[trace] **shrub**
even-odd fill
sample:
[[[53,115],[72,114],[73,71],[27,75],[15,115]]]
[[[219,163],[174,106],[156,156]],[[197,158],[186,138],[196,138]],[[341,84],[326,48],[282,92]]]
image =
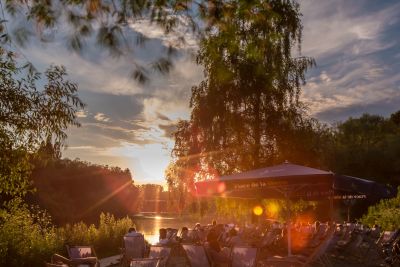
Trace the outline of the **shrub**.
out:
[[[122,245],[122,238],[129,228],[134,225],[132,220],[127,217],[120,219],[116,219],[113,215],[106,213],[107,214],[102,213],[100,216],[99,226],[97,227],[92,224],[89,226],[82,222],[71,225],[69,224],[56,230],[58,236],[62,237],[63,244],[78,245],[93,245],[99,258],[101,258],[118,254],[120,253],[119,249]]]
[[[20,200],[15,200],[7,204],[6,209],[0,209],[0,266],[6,266],[11,267],[16,266],[20,267],[29,266],[43,266],[45,261],[50,261],[51,255],[55,253],[66,255],[65,244],[76,245],[93,245],[99,258],[102,258],[120,253],[119,249],[122,244],[122,238],[129,228],[133,226],[133,222],[130,218],[116,219],[112,214],[101,214],[98,228],[94,225],[87,225],[82,222],[57,228],[51,224],[50,216],[45,212],[35,207],[29,207]]]
[[[0,266],[43,266],[44,259],[48,259],[55,252],[59,251],[62,244],[57,237],[55,229],[51,225],[50,218],[46,213],[39,210],[33,211],[19,199],[16,199],[7,204],[6,209],[0,210],[0,255]]]
[[[388,230],[395,230],[400,228],[400,188],[399,186],[397,195],[395,198],[382,200],[377,204],[373,206],[369,207],[368,212],[361,220],[363,224],[371,225],[376,224],[380,225],[383,229]]]

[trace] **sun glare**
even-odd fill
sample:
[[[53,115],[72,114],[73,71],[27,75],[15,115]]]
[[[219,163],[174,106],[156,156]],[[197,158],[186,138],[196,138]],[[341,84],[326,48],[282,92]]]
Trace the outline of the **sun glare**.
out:
[[[262,207],[258,205],[259,206],[255,206],[253,209],[253,213],[257,216],[258,216],[262,215],[263,211],[263,208]]]
[[[269,213],[269,214],[274,215],[276,215],[277,214],[279,210],[279,206],[275,203],[269,203],[267,207],[267,209]]]

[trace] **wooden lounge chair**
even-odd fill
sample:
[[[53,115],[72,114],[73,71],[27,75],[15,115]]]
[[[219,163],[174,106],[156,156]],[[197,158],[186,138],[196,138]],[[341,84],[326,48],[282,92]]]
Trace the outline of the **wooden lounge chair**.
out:
[[[235,246],[232,248],[231,255],[231,267],[255,267],[257,263],[257,259],[258,249],[253,247],[243,246]]]
[[[131,259],[129,265],[129,267],[159,267],[160,262],[160,258],[141,258],[139,259]]]
[[[284,267],[288,266],[292,267],[303,266],[301,267],[310,266],[315,266],[319,263],[323,266],[331,266],[330,259],[326,257],[325,253],[332,239],[334,233],[333,228],[328,229],[324,239],[320,243],[309,255],[294,255],[287,257],[272,257],[260,262],[259,266],[268,267]]]
[[[99,267],[100,265],[94,249],[92,246],[68,246],[67,244],[67,250],[69,257],[70,263],[72,267],[83,265],[88,265],[92,267]]]
[[[344,232],[341,237],[337,242],[337,246],[338,248],[346,246],[351,240],[352,231],[350,226],[346,226],[344,230]]]
[[[167,230],[167,239],[169,240],[173,240],[177,237],[178,231],[178,229],[170,228],[165,229]]]
[[[265,234],[261,242],[260,246],[263,247],[268,247],[272,245],[277,238],[277,236],[281,234],[279,229],[279,233],[275,230],[277,229],[272,229],[265,233]]]
[[[160,258],[160,260],[159,267],[164,267],[167,265],[171,252],[171,247],[156,245],[154,245],[150,247],[149,259],[150,258]]]
[[[329,258],[326,254],[328,248],[331,243],[334,234],[334,230],[335,229],[331,228],[327,230],[324,239],[307,258],[303,266],[315,266],[316,263],[322,264],[322,266],[332,266],[332,265]]]
[[[145,249],[145,243],[143,235],[139,235],[135,236],[123,236],[124,246],[122,250],[122,258],[121,260],[122,266],[128,266],[129,263],[131,259],[135,259],[142,258],[144,257]]]
[[[186,253],[187,258],[191,267],[211,267],[211,262],[206,252],[204,247],[202,245],[188,244],[183,244],[182,246]]]
[[[384,231],[381,235],[377,242],[377,245],[381,246],[385,244],[390,243],[395,239],[398,234],[398,232],[396,231]]]

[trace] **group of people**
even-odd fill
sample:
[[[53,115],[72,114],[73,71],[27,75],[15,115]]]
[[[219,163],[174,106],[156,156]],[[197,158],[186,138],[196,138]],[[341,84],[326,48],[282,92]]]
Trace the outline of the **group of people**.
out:
[[[285,255],[287,252],[287,224],[274,221],[265,221],[259,225],[250,224],[239,226],[232,224],[219,224],[214,220],[212,224],[204,225],[198,223],[191,229],[182,226],[178,235],[178,229],[164,228],[159,229],[159,239],[157,245],[179,247],[179,244],[202,244],[214,263],[228,263],[230,259],[230,252],[232,247],[241,246],[251,246],[259,248],[259,251],[267,251],[267,255]],[[296,249],[300,250],[316,248],[326,236],[329,229],[335,229],[335,236],[333,245],[336,247],[343,245],[348,242],[348,238],[345,236],[358,230],[370,233],[371,237],[379,237],[381,230],[378,225],[372,228],[368,228],[358,223],[349,224],[323,223],[316,221],[313,223],[293,223],[291,227],[292,244],[292,248],[296,254]],[[127,236],[144,236],[131,227]],[[145,247],[142,253],[145,254]]]

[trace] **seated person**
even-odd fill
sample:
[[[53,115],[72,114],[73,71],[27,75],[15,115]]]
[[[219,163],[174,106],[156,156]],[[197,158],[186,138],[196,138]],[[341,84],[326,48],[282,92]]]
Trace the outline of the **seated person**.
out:
[[[380,236],[381,231],[380,227],[376,224],[374,225],[373,226],[371,230],[371,237],[375,239],[378,239]]]
[[[221,248],[218,242],[218,237],[216,232],[212,229],[208,234],[207,236],[208,248],[207,246],[208,251],[210,254],[212,262],[218,266],[218,265],[223,264],[227,264],[230,262],[229,255],[229,249],[226,248],[222,249]]]
[[[144,235],[136,231],[137,230],[133,227],[129,228],[128,233],[124,235],[123,242],[123,247],[124,255],[130,258],[140,258],[144,257],[146,249],[146,245],[144,237]]]
[[[227,242],[230,247],[236,246],[240,246],[244,244],[244,243],[238,234],[235,228],[231,228],[229,232],[228,242]]]
[[[194,228],[192,229],[196,230],[200,230],[202,228],[200,223],[196,223]]]
[[[191,237],[189,235],[189,231],[187,227],[182,227],[180,238],[179,237],[180,242],[185,243],[193,243],[193,241]]]
[[[161,245],[168,245],[170,240],[167,237],[167,230],[164,228],[160,228],[159,231],[159,240],[158,244]]]
[[[229,237],[230,239],[229,232],[231,228],[228,226],[230,225],[225,224],[222,232],[219,236],[218,240],[221,244],[226,245],[229,240],[228,241]]]
[[[143,236],[142,234],[136,231],[136,228],[133,227],[129,228],[128,233],[124,235],[127,237],[131,236],[134,237],[139,236]]]
[[[322,235],[323,228],[322,230],[321,223],[318,221],[317,220],[314,224],[313,234],[312,232],[313,237],[318,237]]]

